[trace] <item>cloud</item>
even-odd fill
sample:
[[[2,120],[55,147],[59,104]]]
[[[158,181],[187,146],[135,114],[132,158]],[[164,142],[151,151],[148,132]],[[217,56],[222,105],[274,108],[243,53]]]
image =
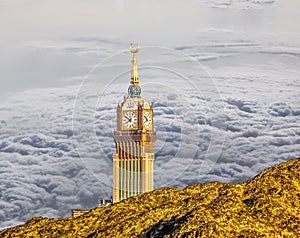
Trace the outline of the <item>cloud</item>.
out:
[[[217,8],[226,9],[231,8],[238,9],[242,9],[246,10],[251,9],[259,9],[267,5],[273,4],[276,3],[276,0],[207,0],[206,2],[210,7]]]
[[[204,63],[210,72],[222,98],[223,109],[208,107],[213,98],[206,97],[190,86],[182,83],[182,79],[168,72],[141,70],[141,80],[144,98],[154,101],[155,125],[157,132],[155,167],[155,187],[168,186],[182,187],[197,182],[219,181],[228,182],[238,182],[252,177],[262,169],[300,155],[299,69],[294,67],[290,60],[282,57],[287,51],[280,49],[280,42],[255,39],[235,40],[236,35],[227,40],[221,39],[212,41],[208,35],[204,44],[191,44],[177,49],[191,55],[199,62]],[[47,87],[24,90],[13,95],[0,102],[0,215],[1,227],[15,225],[37,215],[52,217],[69,216],[71,208],[87,208],[96,206],[100,197],[109,198],[112,194],[112,157],[114,150],[113,133],[115,126],[116,105],[127,90],[128,75],[123,76],[126,82],[113,84],[103,94],[85,95],[80,113],[76,117],[77,124],[72,124],[73,105],[78,91],[78,82],[81,77],[72,75],[62,87]],[[68,55],[82,55],[93,58],[101,53],[101,59],[112,54],[110,50],[97,51],[97,47],[111,49],[113,43],[102,42],[98,39],[62,41],[35,43],[38,48],[44,48]],[[280,54],[270,54],[270,48],[262,52],[264,46],[277,44]],[[215,139],[216,150],[208,150]],[[294,63],[299,61],[299,56],[293,53]],[[78,139],[82,139],[86,142],[79,148]],[[205,90],[206,85],[201,85],[200,92]],[[218,147],[222,149],[221,156],[217,152]],[[164,60],[174,60],[168,55]],[[219,125],[225,120],[225,128]],[[260,0],[252,3],[262,4]],[[187,156],[194,153],[192,159]],[[227,4],[235,4],[232,0]],[[220,34],[214,30],[212,34]],[[240,34],[234,31],[230,34]],[[188,76],[193,77],[193,72]]]

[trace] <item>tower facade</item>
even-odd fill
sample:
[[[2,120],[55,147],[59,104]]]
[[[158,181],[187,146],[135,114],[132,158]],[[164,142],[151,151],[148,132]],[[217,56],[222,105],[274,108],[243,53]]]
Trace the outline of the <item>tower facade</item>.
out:
[[[113,156],[113,172],[114,178],[113,202],[117,202],[123,199],[153,190],[153,174],[154,152],[154,143],[156,139],[156,133],[153,126],[153,112],[152,103],[142,100],[141,89],[139,82],[137,62],[136,54],[139,50],[139,44],[135,50],[130,44],[130,52],[133,53],[131,76],[130,84],[128,88],[128,92],[124,97],[123,102],[119,102],[117,108],[117,128],[115,129],[114,136],[116,151]]]

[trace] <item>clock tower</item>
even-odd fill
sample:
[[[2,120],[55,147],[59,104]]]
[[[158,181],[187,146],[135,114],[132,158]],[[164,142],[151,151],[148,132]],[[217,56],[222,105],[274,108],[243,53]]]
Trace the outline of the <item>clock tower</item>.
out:
[[[131,76],[130,84],[128,88],[128,92],[124,97],[123,102],[119,102],[117,108],[117,128],[115,129],[114,136],[116,151],[113,156],[113,173],[114,177],[113,202],[117,202],[123,199],[153,190],[153,173],[154,151],[154,143],[156,139],[156,133],[153,124],[153,112],[152,103],[142,100],[141,89],[139,82],[136,53],[139,51],[139,44],[135,50],[130,44],[130,52],[133,53]]]

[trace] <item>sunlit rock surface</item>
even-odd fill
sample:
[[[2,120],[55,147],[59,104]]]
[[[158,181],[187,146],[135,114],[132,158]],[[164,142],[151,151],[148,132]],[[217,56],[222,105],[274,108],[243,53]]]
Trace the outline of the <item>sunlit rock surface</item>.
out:
[[[51,219],[39,217],[34,218],[23,225],[0,231],[0,237],[300,237],[300,159],[298,158],[267,169],[252,179],[238,184],[228,184],[216,182],[191,185],[182,190],[173,188],[162,188],[145,194],[130,198],[105,208],[97,208],[90,212],[77,218],[57,218]]]

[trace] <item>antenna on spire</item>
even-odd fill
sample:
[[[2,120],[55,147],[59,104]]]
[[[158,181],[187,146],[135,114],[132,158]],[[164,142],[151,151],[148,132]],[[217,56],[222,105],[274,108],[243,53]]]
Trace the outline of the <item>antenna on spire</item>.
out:
[[[133,53],[132,65],[131,78],[131,84],[139,84],[138,70],[137,65],[137,61],[138,63],[137,59],[136,54],[139,50],[140,48],[138,43],[137,46],[134,50],[132,44],[130,44],[130,52]]]

